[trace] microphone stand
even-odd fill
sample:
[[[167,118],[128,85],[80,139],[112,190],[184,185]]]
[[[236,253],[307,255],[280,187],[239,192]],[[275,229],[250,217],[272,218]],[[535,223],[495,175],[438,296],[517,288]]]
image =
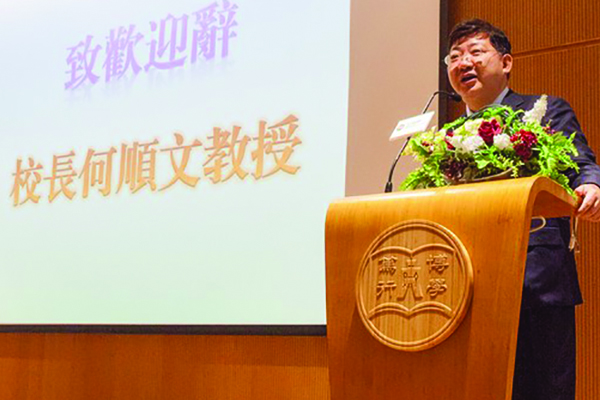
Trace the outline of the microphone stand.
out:
[[[395,168],[410,140],[413,135],[408,135],[402,147],[398,153],[393,163],[389,173],[388,179],[385,186],[384,191],[386,193],[391,193],[393,189],[393,183],[392,181]],[[424,108],[421,113],[421,115],[426,113],[429,107],[433,100],[438,94],[442,94],[448,96],[453,100],[458,102],[461,101],[461,96],[455,93],[444,91],[435,91],[430,97]]]

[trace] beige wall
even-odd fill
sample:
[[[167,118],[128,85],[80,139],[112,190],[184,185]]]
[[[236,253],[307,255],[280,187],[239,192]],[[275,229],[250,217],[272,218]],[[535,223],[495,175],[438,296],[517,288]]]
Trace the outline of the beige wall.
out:
[[[392,162],[401,146],[401,141],[389,143],[388,138],[399,120],[417,114],[421,111],[430,95],[438,89],[439,60],[440,0],[352,0],[351,8],[350,74],[346,195],[382,193]],[[416,166],[408,157],[402,158],[397,169],[395,182],[399,182],[408,171]],[[430,109],[436,109],[436,101]]]

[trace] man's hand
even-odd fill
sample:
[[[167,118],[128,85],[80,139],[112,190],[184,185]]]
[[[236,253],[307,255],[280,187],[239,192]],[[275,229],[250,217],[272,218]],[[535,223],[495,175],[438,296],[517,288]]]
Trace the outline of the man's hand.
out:
[[[595,222],[600,222],[600,187],[594,184],[583,184],[575,189],[575,193],[579,195],[582,199],[582,202],[577,212],[576,216],[584,220]]]

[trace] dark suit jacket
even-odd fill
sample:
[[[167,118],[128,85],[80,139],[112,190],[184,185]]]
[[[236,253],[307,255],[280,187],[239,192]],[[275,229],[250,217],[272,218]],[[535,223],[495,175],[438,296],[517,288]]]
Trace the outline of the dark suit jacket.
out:
[[[556,306],[569,306],[580,304],[582,300],[573,253],[567,249],[570,236],[570,227],[568,218],[549,219],[546,227],[530,235],[524,282],[523,307]],[[549,122],[552,129],[563,132],[566,136],[576,132],[574,143],[579,153],[574,159],[580,168],[579,172],[567,171],[571,187],[575,188],[582,184],[591,183],[600,186],[600,168],[596,163],[595,155],[588,145],[574,112],[568,103],[560,98],[548,96],[548,108],[542,123],[544,125]],[[530,110],[540,96],[521,95],[509,90],[502,103],[510,106],[514,109]]]

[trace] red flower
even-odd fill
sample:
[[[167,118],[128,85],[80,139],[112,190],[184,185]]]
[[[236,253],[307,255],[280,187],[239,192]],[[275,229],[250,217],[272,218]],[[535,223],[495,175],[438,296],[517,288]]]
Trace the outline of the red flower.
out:
[[[460,179],[463,175],[464,170],[467,165],[465,162],[452,159],[447,164],[440,166],[444,174],[449,180],[454,181]]]
[[[515,152],[525,161],[526,161],[531,157],[532,153],[532,151],[530,147],[523,143],[518,143],[514,145]]]
[[[502,133],[502,128],[496,119],[489,121],[483,121],[478,129],[478,133],[487,145],[493,145],[493,137],[498,134]]]
[[[516,133],[510,138],[511,142],[515,143],[513,147],[514,147],[516,153],[525,161],[526,161],[531,157],[532,153],[532,146],[538,143],[537,136],[533,132],[521,130]]]
[[[511,142],[517,142],[519,141],[526,144],[526,145],[530,147],[538,143],[538,141],[537,137],[533,132],[522,130],[520,130],[511,137]]]
[[[454,130],[450,129],[446,132],[446,138],[445,136],[444,140],[446,143],[449,150],[455,150],[455,148],[450,142],[448,138],[454,136],[453,131]]]

